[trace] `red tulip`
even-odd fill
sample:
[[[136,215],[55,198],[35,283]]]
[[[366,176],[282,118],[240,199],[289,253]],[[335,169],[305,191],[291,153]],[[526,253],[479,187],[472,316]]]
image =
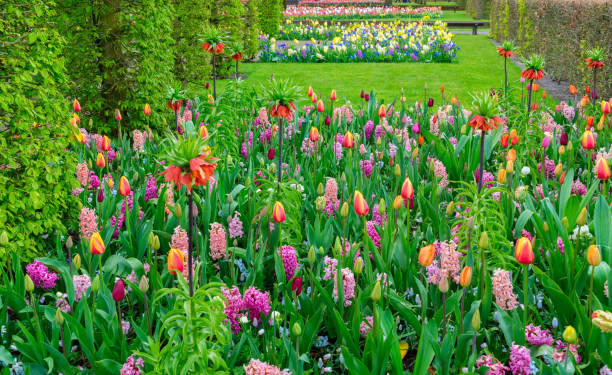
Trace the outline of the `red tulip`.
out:
[[[533,263],[534,257],[534,253],[533,253],[531,241],[527,237],[522,237],[516,242],[515,251],[515,257],[518,262],[522,264],[527,265]]]
[[[379,106],[378,114],[379,118],[383,118],[386,117],[386,106],[383,104],[381,104],[380,108]]]
[[[111,143],[109,138],[106,136],[104,136],[102,140],[102,144],[101,147],[103,151],[109,151],[111,147]]]
[[[409,177],[406,177],[401,189],[401,196],[406,200],[412,199],[414,195],[414,191],[413,186]]]
[[[117,303],[123,300],[125,296],[125,284],[123,280],[119,278],[115,284],[112,291],[112,296],[113,300]]]
[[[331,125],[331,118],[329,114],[327,115],[326,116],[324,122],[325,125],[327,126]]]
[[[273,209],[273,214],[272,212],[273,221],[277,223],[281,223],[285,221],[286,219],[285,211],[283,206],[281,202],[278,201],[274,204]]]
[[[602,180],[606,180],[610,179],[611,175],[611,172],[607,162],[603,157],[599,157],[599,158],[596,163],[596,170],[598,179]]]
[[[145,104],[144,109],[144,114],[146,115],[150,115],[151,113],[151,109],[149,104]]]
[[[298,296],[301,294],[303,285],[303,278],[301,277],[295,277],[292,282],[291,288],[294,293],[295,291],[296,296]]]
[[[268,158],[269,160],[273,160],[275,156],[275,151],[274,147],[271,147],[268,151]]]
[[[311,142],[317,143],[316,142],[318,141],[319,137],[319,133],[317,128],[315,127],[311,127],[310,132],[310,138]]]
[[[77,99],[74,99],[73,104],[73,108],[75,112],[80,112],[82,108],[81,108],[80,104]]]
[[[103,254],[105,250],[105,245],[99,233],[97,232],[93,234],[92,235],[89,241],[90,241],[90,252],[93,254]]]
[[[337,98],[336,90],[332,90],[330,96],[330,100],[335,101]]]
[[[368,102],[369,102],[369,97],[370,99],[369,93],[366,93],[364,97],[365,101]]]
[[[115,119],[116,121],[120,121],[122,120],[122,116],[119,110],[120,109],[115,109]]]
[[[591,150],[595,148],[595,138],[592,132],[588,130],[586,131],[585,131],[582,137],[582,147],[586,150]]]
[[[182,273],[184,269],[184,256],[180,250],[173,248],[171,248],[168,254],[168,259],[167,263],[168,270],[170,274],[174,275],[178,273]]]
[[[369,209],[368,205],[363,196],[362,193],[356,190],[354,194],[354,208],[356,213],[360,216],[364,216],[368,214],[369,210]]]
[[[104,168],[106,164],[105,159],[102,153],[98,153],[96,160],[96,163],[97,167],[102,168]]]
[[[348,130],[344,137],[343,142],[344,149],[345,148],[349,149],[353,148],[354,144],[354,141],[352,133],[349,131]]]
[[[503,148],[507,148],[509,144],[509,134],[503,134],[501,138],[501,144]]]
[[[118,191],[120,195],[124,196],[124,197],[129,195],[131,191],[130,185],[126,177],[124,176],[123,176],[120,178]]]

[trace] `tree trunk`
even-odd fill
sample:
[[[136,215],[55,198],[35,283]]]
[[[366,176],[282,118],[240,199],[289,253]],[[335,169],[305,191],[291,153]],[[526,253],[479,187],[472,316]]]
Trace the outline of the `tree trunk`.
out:
[[[105,99],[104,103],[103,112],[104,117],[109,120],[113,119],[114,111],[119,105],[124,96],[120,84],[122,80],[123,62],[120,37],[120,0],[103,0],[103,13],[101,14],[99,31],[101,36],[101,51],[103,58],[103,63],[101,67],[102,83],[102,95]]]

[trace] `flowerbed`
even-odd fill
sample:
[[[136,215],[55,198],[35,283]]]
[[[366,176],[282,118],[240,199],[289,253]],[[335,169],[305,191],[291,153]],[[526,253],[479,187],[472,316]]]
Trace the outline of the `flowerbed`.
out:
[[[440,7],[427,7],[415,8],[391,6],[361,7],[352,6],[324,7],[316,7],[288,6],[284,12],[284,18],[294,20],[318,20],[322,21],[347,20],[351,20],[400,19],[436,19],[441,17],[442,11]]]
[[[281,33],[283,37],[293,36],[295,40],[310,36],[321,40],[312,39],[301,46],[298,42],[277,42],[275,38],[269,38],[263,34],[260,38],[260,53],[259,57],[261,62],[415,62],[451,62],[455,57],[456,52],[459,47],[452,41],[453,34],[447,31],[445,23],[438,21],[431,26],[420,23],[403,23],[399,22],[389,23],[364,22],[347,25],[323,25],[305,26],[295,23],[288,23],[283,26]]]
[[[300,0],[298,4],[301,6],[364,6],[381,5],[386,2],[383,0]]]

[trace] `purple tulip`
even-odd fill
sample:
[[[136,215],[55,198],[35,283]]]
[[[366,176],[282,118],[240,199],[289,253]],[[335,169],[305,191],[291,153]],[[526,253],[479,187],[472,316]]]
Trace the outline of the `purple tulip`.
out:
[[[125,284],[123,280],[119,278],[115,284],[112,291],[112,296],[113,300],[117,303],[123,300],[125,296]]]

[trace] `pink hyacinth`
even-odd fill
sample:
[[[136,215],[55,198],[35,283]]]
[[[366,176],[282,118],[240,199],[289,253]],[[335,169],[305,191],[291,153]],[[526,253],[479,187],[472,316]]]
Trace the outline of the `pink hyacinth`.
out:
[[[271,309],[270,297],[268,292],[263,292],[253,286],[251,286],[245,291],[243,299],[244,307],[249,313],[249,318],[252,322],[259,321],[262,313],[267,317]]]
[[[130,355],[126,361],[123,365],[120,371],[120,375],[141,375],[143,370],[144,365],[144,361],[140,358],[134,360],[134,355]]]
[[[363,337],[367,337],[369,333],[369,332],[373,326],[373,316],[367,316],[364,321],[361,322],[360,327],[360,332]]]
[[[342,281],[344,297],[344,306],[349,306],[353,303],[351,300],[354,296],[355,281],[353,272],[348,268],[343,268],[341,272],[342,274]],[[338,294],[337,285],[338,285],[336,276],[334,279],[334,284],[333,295],[336,300],[338,299]]]
[[[366,139],[369,139],[371,136],[374,129],[374,124],[372,120],[368,120],[364,126],[364,131]]]
[[[29,275],[33,282],[35,287],[40,287],[44,289],[50,289],[55,287],[55,284],[59,277],[55,272],[49,270],[46,265],[37,260],[32,263],[26,266],[26,273]]]
[[[146,203],[147,202],[152,199],[158,198],[158,190],[155,178],[154,176],[150,175],[147,180],[147,181],[144,198]]]
[[[455,250],[457,246],[455,242],[451,241],[449,242],[442,242],[441,244],[440,261],[441,277],[445,277],[452,278],[453,281],[458,284],[460,280],[460,274],[461,270],[460,259],[461,253]]]
[[[571,194],[579,195],[581,196],[586,194],[587,190],[586,186],[578,179],[572,183],[571,190]]]
[[[335,206],[337,201],[338,201],[338,186],[337,182],[334,178],[330,178],[326,181],[324,197],[326,198],[326,202],[331,202],[331,204]]]
[[[531,374],[530,363],[531,363],[530,352],[526,347],[519,345],[513,343],[511,347],[510,353],[509,366],[511,370],[513,375],[527,375]]]
[[[544,174],[546,179],[551,180],[555,178],[555,176],[554,171],[556,166],[554,160],[550,159],[547,156],[544,163]],[[541,162],[537,164],[538,172],[538,173],[542,174],[542,164]],[[549,138],[544,138],[547,139]]]
[[[553,339],[549,331],[541,328],[540,326],[535,326],[532,324],[530,324],[525,327],[525,336],[527,341],[532,345],[552,345]]]
[[[335,277],[337,270],[338,259],[332,258],[325,256],[324,261],[324,273],[323,280],[330,280]]]
[[[224,227],[220,223],[214,222],[216,223],[212,223],[209,232],[210,238],[209,236],[210,255],[213,260],[228,257],[226,252],[227,246],[226,235]]]
[[[179,226],[175,227],[174,232],[171,238],[170,248],[174,248],[179,250],[184,253],[187,253],[189,244],[188,239],[187,232],[183,229]]]
[[[67,294],[64,294],[57,298],[55,306],[65,313],[69,313],[72,310],[70,305],[67,299]]]
[[[137,152],[142,152],[144,149],[144,145],[146,138],[144,134],[140,131],[136,129],[133,132],[133,150]]]
[[[97,222],[97,218],[94,210],[86,207],[82,207],[79,217],[79,226],[81,238],[86,239],[88,242],[92,234],[98,232],[99,230]]]
[[[244,234],[243,229],[243,225],[240,219],[240,214],[239,212],[235,212],[229,223],[229,235],[231,239],[238,238],[242,237]]]
[[[381,244],[381,238],[377,231],[375,222],[373,221],[367,221],[366,223],[366,227],[368,236],[372,239],[372,241],[377,248],[380,248]]]
[[[444,165],[440,160],[433,158],[428,157],[427,160],[428,163],[432,161],[434,169],[434,174],[438,181],[438,186],[442,189],[446,188],[449,184],[448,175],[447,171]]]
[[[505,375],[507,371],[511,370],[506,366],[505,366],[490,354],[486,355],[483,354],[480,358],[476,360],[476,369],[485,366],[489,368],[486,375]]]
[[[81,300],[84,294],[91,285],[91,281],[89,276],[87,275],[75,275],[73,276],[73,280],[75,295],[75,302],[77,302]]]
[[[239,321],[240,317],[244,315],[241,311],[244,309],[244,305],[242,297],[238,287],[234,286],[231,290],[224,287],[221,288],[221,291],[227,301],[224,310],[227,320],[230,324],[231,329],[234,334],[238,334],[241,330]]]
[[[251,359],[248,364],[243,366],[244,371],[246,375],[291,375],[291,372],[287,370],[282,370],[277,367],[261,361],[256,359]]]
[[[509,271],[508,271],[499,268],[494,271],[494,275],[492,279],[493,293],[496,298],[496,304],[503,310],[511,310],[515,309],[518,305],[517,297],[513,290],[512,282]]]
[[[89,170],[87,164],[87,163],[83,162],[76,165],[76,171],[77,179],[81,185],[81,186],[86,187],[89,185]]]
[[[297,255],[295,249],[290,246],[286,245],[276,250],[278,254],[281,257],[285,273],[286,279],[288,281],[292,279],[295,273],[298,268],[298,264]]]

